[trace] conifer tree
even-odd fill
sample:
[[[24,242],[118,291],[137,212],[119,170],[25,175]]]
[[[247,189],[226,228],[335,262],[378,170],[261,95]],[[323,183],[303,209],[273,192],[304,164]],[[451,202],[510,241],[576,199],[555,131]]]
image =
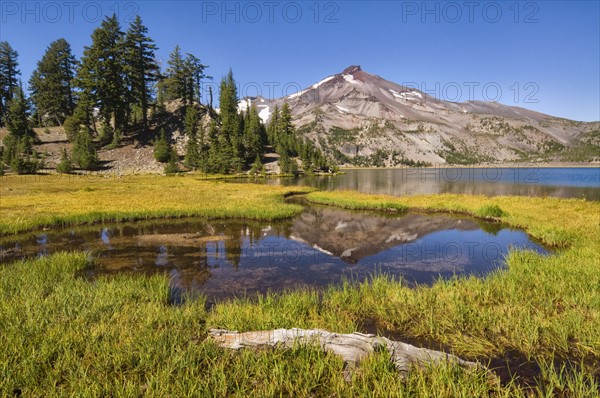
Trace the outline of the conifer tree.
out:
[[[92,102],[89,97],[89,95],[84,92],[79,94],[79,98],[71,116],[67,117],[64,122],[63,127],[69,141],[73,143],[80,129],[82,126],[88,127],[92,126],[95,130],[95,126],[92,109]]]
[[[169,159],[167,164],[164,170],[166,175],[167,174],[172,174],[180,172],[177,161],[178,162],[179,158],[176,152],[172,147],[169,154]]]
[[[201,63],[200,59],[193,55],[188,53],[184,62],[186,81],[186,88],[184,98],[185,103],[191,103],[196,100],[197,104],[201,102],[201,82],[203,78],[207,77],[204,73],[204,69],[208,67]]]
[[[159,139],[155,141],[154,146],[154,156],[156,160],[162,163],[167,163],[169,160],[171,155],[172,149],[170,140],[166,133],[164,129],[161,129]]]
[[[68,154],[66,148],[63,148],[60,162],[57,164],[56,171],[59,173],[63,174],[67,174],[71,173],[73,168],[71,159]]]
[[[155,52],[157,48],[153,41],[148,35],[148,31],[147,27],[143,25],[139,14],[130,26],[126,34],[124,44],[124,58],[125,64],[124,71],[129,89],[128,101],[130,104],[139,106],[142,116],[142,127],[145,131],[148,127],[148,112],[149,104],[152,98],[152,83],[158,80],[159,68],[155,59]]]
[[[101,21],[101,26],[92,33],[92,45],[85,48],[77,78],[79,85],[95,106],[99,108],[101,120],[104,124],[113,126],[114,131],[121,132],[126,128],[126,117],[128,108],[127,99],[127,87],[124,72],[124,34],[121,30],[116,14]]]
[[[91,130],[85,126],[82,125],[74,141],[72,154],[73,160],[81,169],[88,170],[92,170],[97,166],[98,160],[96,151],[92,139]]]
[[[200,157],[200,151],[198,139],[198,112],[195,106],[192,105],[187,107],[184,123],[184,132],[188,139],[186,147],[185,164],[188,168],[195,169],[199,167]]]
[[[219,143],[222,159],[229,159],[229,170],[225,170],[226,172],[231,170],[236,171],[241,171],[243,164],[243,156],[242,121],[238,112],[238,100],[236,83],[230,68],[228,75],[221,80],[220,106],[221,132],[222,138]]]
[[[9,105],[7,121],[7,126],[9,133],[18,138],[28,137],[32,139],[36,139],[36,134],[32,128],[29,120],[30,112],[30,105],[21,87],[17,86],[14,97],[9,101]]]
[[[263,152],[263,148],[265,141],[265,132],[256,108],[253,104],[246,114],[244,126],[244,145],[246,161],[248,164],[258,157],[262,156]]]
[[[185,62],[180,49],[179,45],[177,45],[174,50],[169,56],[166,80],[164,83],[166,85],[165,90],[165,94],[166,100],[172,100],[184,97],[186,89]]]
[[[3,142],[5,149],[3,156],[4,160],[10,167],[13,172],[20,174],[35,173],[41,165],[37,158],[37,154],[33,148],[34,141],[37,137],[30,124],[29,118],[30,114],[30,105],[21,87],[17,86],[14,96],[8,103],[7,122],[7,126],[9,133],[4,139]]]
[[[41,60],[37,63],[37,67],[31,77],[29,82],[32,101],[39,117],[47,117],[51,119],[58,125],[62,125],[66,117],[70,116],[74,110],[75,104],[72,84],[74,76],[76,64],[76,60],[71,51],[70,45],[66,40],[61,38],[55,41],[50,44]]]
[[[10,45],[7,41],[0,41],[0,127],[5,126],[8,110],[9,103],[13,96],[15,91],[18,86],[18,76],[20,72],[18,68],[18,53]]]

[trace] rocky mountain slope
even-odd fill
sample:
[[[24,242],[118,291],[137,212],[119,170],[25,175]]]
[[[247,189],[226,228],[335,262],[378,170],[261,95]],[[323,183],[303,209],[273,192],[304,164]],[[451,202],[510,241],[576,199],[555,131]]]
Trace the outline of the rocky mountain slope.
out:
[[[490,102],[472,101],[458,103],[441,100],[414,89],[396,84],[364,71],[358,66],[351,66],[340,73],[330,76],[299,92],[286,97],[270,100],[261,97],[244,99],[239,103],[242,110],[253,103],[257,106],[263,121],[268,122],[275,107],[287,102],[291,107],[298,131],[343,165],[368,166],[383,166],[448,163],[457,164],[536,161],[587,161],[600,160],[600,122],[588,123],[558,118],[522,108]]]

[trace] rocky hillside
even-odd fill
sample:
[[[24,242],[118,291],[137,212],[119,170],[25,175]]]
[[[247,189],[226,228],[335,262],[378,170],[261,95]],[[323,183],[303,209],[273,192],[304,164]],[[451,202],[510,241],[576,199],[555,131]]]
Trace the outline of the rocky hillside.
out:
[[[247,98],[239,102],[242,109],[253,103],[258,107],[262,119],[267,123],[275,106],[286,102],[290,105],[298,131],[343,165],[368,166],[383,166],[448,163],[457,164],[538,161],[589,161],[600,160],[600,122],[588,123],[554,117],[518,107],[508,106],[493,102],[471,101],[458,103],[441,100],[414,89],[402,86],[366,72],[358,66],[351,66],[340,73],[330,76],[295,94],[273,100],[262,98]]]

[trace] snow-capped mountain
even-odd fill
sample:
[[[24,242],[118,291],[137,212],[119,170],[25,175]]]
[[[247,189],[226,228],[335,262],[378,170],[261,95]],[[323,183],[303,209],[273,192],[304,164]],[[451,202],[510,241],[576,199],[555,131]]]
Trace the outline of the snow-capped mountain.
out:
[[[281,107],[285,101],[290,105],[298,131],[342,163],[360,165],[380,165],[411,164],[415,162],[442,163],[478,163],[482,162],[546,160],[558,159],[565,154],[578,154],[583,145],[589,150],[592,145],[591,157],[600,157],[600,123],[585,123],[554,117],[518,107],[482,101],[453,102],[441,100],[416,89],[400,85],[364,71],[358,66],[350,66],[342,72],[328,77],[295,94],[272,100],[259,97],[242,99],[240,108],[245,109],[252,104],[256,105],[263,121],[268,122],[276,106]]]

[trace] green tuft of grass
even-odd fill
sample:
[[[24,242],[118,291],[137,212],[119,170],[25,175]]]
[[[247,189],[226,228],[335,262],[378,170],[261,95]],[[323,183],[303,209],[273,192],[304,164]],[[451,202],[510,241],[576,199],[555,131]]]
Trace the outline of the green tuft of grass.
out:
[[[479,217],[491,219],[499,219],[508,214],[503,210],[496,204],[489,204],[481,207],[477,210],[476,215]]]

